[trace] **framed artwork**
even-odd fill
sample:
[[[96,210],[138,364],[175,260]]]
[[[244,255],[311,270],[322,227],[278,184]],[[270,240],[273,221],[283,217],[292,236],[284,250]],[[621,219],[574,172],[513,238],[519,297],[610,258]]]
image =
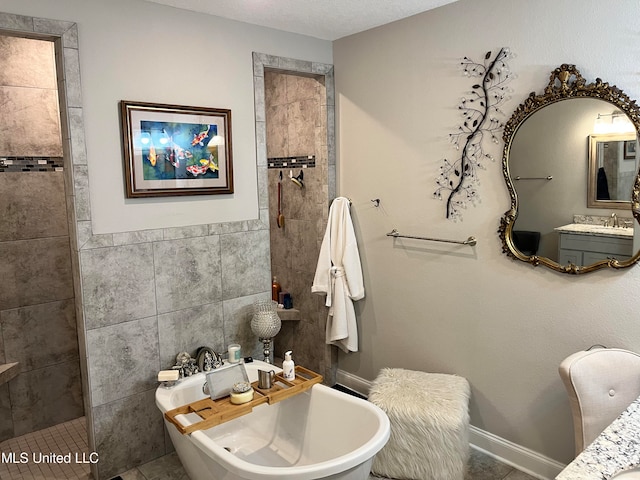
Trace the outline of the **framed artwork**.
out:
[[[233,176],[231,126],[231,111],[227,109],[182,106],[128,101],[122,100],[120,104],[121,123],[124,157],[124,168],[127,198],[194,195],[228,194],[233,193]]]
[[[635,140],[624,141],[624,159],[635,159],[636,157],[636,147],[637,141]]]

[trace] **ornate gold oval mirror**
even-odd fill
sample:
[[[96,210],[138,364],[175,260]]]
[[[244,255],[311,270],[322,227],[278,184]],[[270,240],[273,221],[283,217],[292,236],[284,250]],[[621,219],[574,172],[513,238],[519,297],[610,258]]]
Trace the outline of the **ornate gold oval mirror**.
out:
[[[502,217],[499,231],[503,252],[511,257],[535,265],[543,265],[559,272],[574,274],[586,273],[603,268],[626,268],[640,260],[640,247],[634,244],[634,229],[640,228],[640,177],[638,170],[637,136],[640,129],[640,107],[621,90],[599,79],[588,85],[574,65],[564,64],[553,71],[543,94],[537,96],[534,91],[515,111],[504,127],[503,173],[511,199],[511,207]]]

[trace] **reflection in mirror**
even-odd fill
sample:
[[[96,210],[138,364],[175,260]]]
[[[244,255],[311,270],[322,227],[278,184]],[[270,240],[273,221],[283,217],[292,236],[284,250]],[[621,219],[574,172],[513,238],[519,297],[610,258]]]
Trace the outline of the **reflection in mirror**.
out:
[[[633,247],[633,227],[640,217],[638,200],[640,189],[635,150],[636,142],[635,132],[605,137],[601,133],[604,119],[617,128],[624,124],[636,131],[640,125],[639,117],[640,109],[622,91],[599,80],[588,86],[574,65],[563,65],[553,72],[543,95],[532,94],[518,107],[504,129],[503,173],[511,196],[511,207],[502,218],[499,232],[503,243],[503,253],[536,266],[541,264],[560,272],[571,273],[584,273],[606,267],[621,268],[633,265],[640,256],[638,249]],[[609,199],[596,199],[599,168],[605,176]],[[604,195],[604,183],[601,178],[601,194]],[[619,159],[612,154],[620,151]]]
[[[611,134],[589,135],[589,170],[587,202],[587,206],[591,208],[598,208],[630,210],[630,199],[634,181],[638,167],[636,155],[636,136],[633,132],[626,134]]]

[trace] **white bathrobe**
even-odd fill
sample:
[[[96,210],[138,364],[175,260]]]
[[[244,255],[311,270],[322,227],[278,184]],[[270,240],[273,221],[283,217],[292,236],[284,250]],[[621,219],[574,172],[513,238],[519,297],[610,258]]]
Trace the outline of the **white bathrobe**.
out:
[[[326,343],[336,345],[345,352],[358,351],[358,338],[355,312],[353,302],[363,298],[365,294],[361,265],[353,226],[349,209],[349,199],[337,196],[331,204],[327,226],[321,247],[312,289],[312,293],[326,294],[326,300],[325,305],[329,307],[329,312],[326,329]]]

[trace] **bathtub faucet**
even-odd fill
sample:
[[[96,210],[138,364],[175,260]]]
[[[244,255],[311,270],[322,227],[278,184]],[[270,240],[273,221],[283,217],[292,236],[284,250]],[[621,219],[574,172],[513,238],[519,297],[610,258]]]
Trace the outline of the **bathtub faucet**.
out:
[[[188,377],[198,372],[198,368],[195,360],[186,352],[179,352],[176,357],[176,364],[171,368],[179,371],[180,378]]]
[[[200,371],[207,372],[221,367],[224,363],[220,354],[216,352],[212,349],[208,347],[203,347],[198,348],[196,355],[196,364]]]

